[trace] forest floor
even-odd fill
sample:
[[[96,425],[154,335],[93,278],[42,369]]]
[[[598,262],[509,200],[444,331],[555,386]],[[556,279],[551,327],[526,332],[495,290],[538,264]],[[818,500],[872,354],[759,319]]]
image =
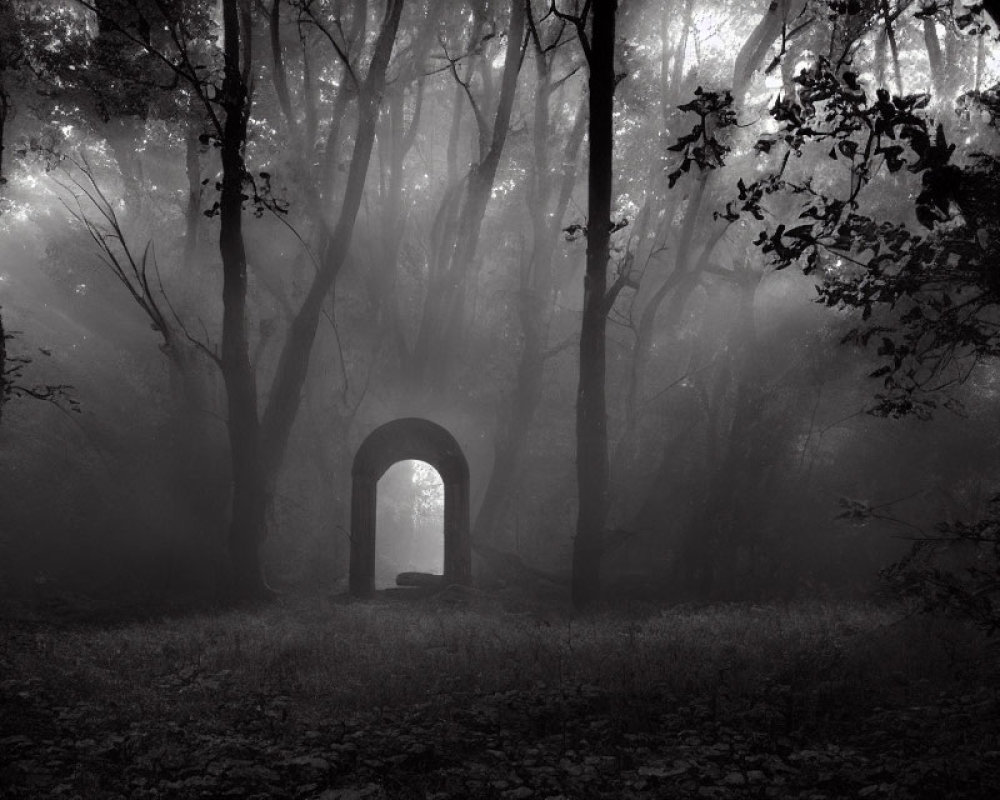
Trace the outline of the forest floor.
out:
[[[489,798],[717,798],[1000,798],[1000,654],[979,634],[953,622],[905,616],[897,609],[850,604],[734,605],[619,611],[576,620],[541,608],[520,609],[444,595],[414,602],[287,600],[258,612],[226,612],[129,623],[61,623],[25,614],[0,620],[0,798],[307,798],[319,800]]]

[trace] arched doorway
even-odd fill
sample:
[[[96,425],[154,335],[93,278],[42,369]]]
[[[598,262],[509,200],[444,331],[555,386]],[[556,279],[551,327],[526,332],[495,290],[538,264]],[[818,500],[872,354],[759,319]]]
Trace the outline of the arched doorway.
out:
[[[397,586],[397,578],[400,573],[443,575],[444,484],[439,474],[429,463],[417,460],[402,460],[391,465],[377,482],[377,500],[375,578],[375,590]]]
[[[400,461],[414,459],[426,462],[436,469],[444,484],[444,580],[446,584],[471,585],[471,546],[469,530],[469,471],[466,459],[454,437],[440,425],[421,418],[403,418],[382,425],[367,437],[357,451],[352,467],[351,546],[349,583],[350,594],[363,597],[374,592],[376,509],[378,480],[390,466]]]

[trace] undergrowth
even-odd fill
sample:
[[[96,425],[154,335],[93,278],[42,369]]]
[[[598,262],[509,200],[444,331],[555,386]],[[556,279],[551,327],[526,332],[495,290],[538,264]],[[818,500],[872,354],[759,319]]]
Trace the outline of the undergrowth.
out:
[[[723,705],[765,701],[795,706],[803,724],[879,700],[904,702],[923,687],[940,688],[990,666],[981,636],[958,623],[904,617],[899,610],[859,604],[727,605],[666,610],[638,617],[610,613],[578,620],[553,614],[510,614],[491,609],[455,608],[426,599],[413,604],[347,603],[298,599],[255,612],[234,611],[109,628],[8,627],[0,668],[50,691],[116,702],[121,715],[138,719],[151,714],[187,716],[228,697],[252,698],[282,696],[286,711],[303,719],[428,702],[459,705],[470,695],[531,688],[597,686],[614,696],[710,695]]]
[[[544,606],[519,606],[486,593],[352,602],[312,598],[288,599],[264,610],[205,614],[110,626],[25,618],[0,623],[0,799],[135,800],[241,797],[256,800],[555,800],[658,800],[663,797],[778,798],[809,800],[864,797],[921,800],[940,797],[994,800],[1000,774],[1000,710],[995,653],[971,624],[925,616],[908,618],[898,609],[858,604],[726,605],[621,611],[574,619]]]

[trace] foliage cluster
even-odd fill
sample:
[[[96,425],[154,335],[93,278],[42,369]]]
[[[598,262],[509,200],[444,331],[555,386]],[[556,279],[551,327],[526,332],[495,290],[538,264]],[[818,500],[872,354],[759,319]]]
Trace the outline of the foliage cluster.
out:
[[[723,217],[733,222],[746,212],[759,221],[774,215],[767,201],[775,196],[793,198],[792,210],[781,209],[794,221],[763,228],[754,242],[779,270],[798,264],[806,275],[818,275],[819,303],[860,313],[862,325],[851,329],[843,339],[863,345],[878,342],[877,355],[884,360],[869,376],[883,381],[870,412],[887,418],[914,415],[926,420],[944,399],[945,408],[956,403],[948,389],[966,382],[974,370],[1000,354],[997,322],[1000,309],[996,266],[1000,261],[1000,237],[996,204],[1000,159],[984,152],[967,153],[964,166],[953,163],[956,145],[947,140],[944,126],[923,113],[930,103],[930,95],[893,96],[882,88],[871,98],[854,71],[839,72],[823,59],[794,77],[795,94],[776,100],[770,112],[779,130],[756,141],[756,150],[777,156],[780,167],[749,184],[739,181],[739,202],[730,202]],[[919,539],[905,557],[882,572],[903,596],[918,596],[927,611],[948,611],[973,619],[990,633],[997,631],[1000,564],[996,533],[996,506],[994,501],[979,520],[939,523],[938,536]],[[884,190],[903,169],[922,179],[913,203],[914,216],[925,232],[917,232],[909,221],[883,220],[862,208],[862,192]],[[827,159],[847,163],[847,182],[815,180],[810,174],[797,178],[791,162],[802,158],[806,148],[828,148]],[[991,113],[976,97],[965,96],[964,111]]]
[[[999,231],[990,198],[996,195],[998,160],[983,153],[973,154],[964,168],[951,163],[956,146],[948,142],[942,125],[919,113],[931,100],[925,93],[893,98],[882,88],[871,99],[850,70],[839,75],[823,60],[794,78],[798,99],[779,99],[770,110],[780,130],[757,141],[757,149],[768,153],[781,143],[780,168],[748,185],[739,182],[739,204],[729,203],[726,219],[737,219],[743,211],[763,220],[762,201],[775,192],[788,193],[798,200],[794,223],[760,231],[756,243],[778,269],[800,263],[806,275],[820,272],[819,299],[828,306],[860,310],[863,321],[869,321],[875,310],[889,309],[847,335],[849,340],[867,344],[873,337],[880,342],[878,355],[889,358],[871,374],[884,380],[873,411],[882,416],[927,415],[937,404],[934,393],[965,380],[974,366],[997,355],[995,266]],[[902,168],[921,177],[922,188],[915,200],[915,216],[932,234],[918,234],[906,223],[881,220],[861,210],[860,193],[881,188]],[[802,158],[804,147],[829,147],[828,159],[847,161],[848,182],[819,184],[809,176],[798,178],[788,175],[790,158]]]

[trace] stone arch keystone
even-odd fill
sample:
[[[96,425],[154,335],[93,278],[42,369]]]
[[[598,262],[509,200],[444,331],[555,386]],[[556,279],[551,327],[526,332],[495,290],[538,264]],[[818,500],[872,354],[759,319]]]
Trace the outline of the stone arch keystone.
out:
[[[389,467],[400,461],[413,459],[426,462],[437,470],[444,484],[444,580],[446,584],[471,585],[471,562],[469,470],[467,461],[456,439],[442,426],[422,418],[401,418],[382,425],[369,434],[357,451],[352,466],[351,532],[349,590],[353,596],[366,596],[374,591],[377,482]]]

